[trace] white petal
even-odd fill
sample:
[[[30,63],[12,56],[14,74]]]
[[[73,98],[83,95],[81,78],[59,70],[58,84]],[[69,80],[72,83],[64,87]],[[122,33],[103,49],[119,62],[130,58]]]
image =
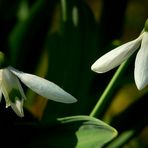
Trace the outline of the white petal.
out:
[[[6,104],[6,108],[10,106],[10,102],[9,95],[5,87],[4,86],[3,84],[1,88],[2,93],[4,96]]]
[[[18,116],[23,117],[24,116],[23,107],[23,101],[25,100],[21,99],[21,101],[19,98],[17,99],[16,100],[13,104],[13,102],[10,102],[11,106],[14,111]]]
[[[2,92],[0,88],[0,103],[2,98]]]
[[[0,68],[0,101],[1,103],[2,95],[1,85],[2,83],[2,70]]]
[[[135,64],[135,72],[134,70],[135,81],[138,89],[140,90],[144,88],[148,83],[148,32],[145,32],[144,34],[144,38],[143,36],[141,47],[137,54]]]
[[[51,82],[40,77],[34,75],[21,72],[11,67],[8,68],[15,74],[15,75],[19,77],[19,78],[24,84],[37,93],[42,96],[51,100],[57,101],[58,102],[69,103],[73,103],[77,101],[73,96],[66,92],[61,88],[55,84]]]
[[[2,78],[2,71],[4,70],[0,69],[0,84],[1,86]]]
[[[141,35],[136,39],[126,43],[114,49],[107,53],[96,61],[92,66],[91,69],[92,70],[98,73],[103,73],[108,71],[116,67],[122,63],[124,61],[130,57],[140,45],[143,34]]]

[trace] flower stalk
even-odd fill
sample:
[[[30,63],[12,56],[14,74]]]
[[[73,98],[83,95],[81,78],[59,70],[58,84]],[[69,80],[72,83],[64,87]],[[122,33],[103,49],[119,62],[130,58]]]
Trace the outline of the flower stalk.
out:
[[[111,98],[110,96],[113,92],[115,88],[117,85],[117,83],[122,76],[129,62],[128,61],[130,60],[128,60],[126,61],[119,66],[119,67],[115,73],[111,80],[102,94],[99,100],[98,101],[90,114],[90,116],[95,117],[100,117],[98,118],[102,117],[103,113],[105,112],[108,107],[109,106],[105,105],[109,103],[107,102],[111,102]]]
[[[107,102],[108,103],[110,103],[109,99],[110,93],[111,95],[117,82],[121,76],[128,62],[127,61],[133,54],[137,49],[138,51],[138,52],[136,56],[134,72],[134,77],[136,85],[139,91],[140,90],[141,90],[148,85],[148,74],[147,76],[148,69],[147,65],[148,61],[148,49],[147,51],[148,45],[148,34],[147,30],[148,26],[148,18],[145,23],[144,29],[140,35],[139,36],[139,37],[116,48],[107,53],[101,57],[91,66],[91,70],[92,70],[97,73],[104,73],[120,65],[121,63],[121,65],[118,69],[115,74],[106,88],[104,92],[98,101],[98,102],[89,116],[100,117],[102,113],[103,111],[104,113]]]

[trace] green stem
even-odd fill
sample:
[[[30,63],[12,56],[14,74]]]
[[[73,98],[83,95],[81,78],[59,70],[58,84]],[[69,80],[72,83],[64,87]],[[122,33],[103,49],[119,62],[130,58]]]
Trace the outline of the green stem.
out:
[[[111,98],[110,96],[113,91],[115,87],[117,82],[123,73],[126,68],[128,62],[127,61],[123,63],[122,63],[115,73],[108,85],[98,101],[96,105],[90,114],[90,116],[94,117],[98,117],[102,116],[103,112],[105,112],[105,110],[107,107],[106,103],[107,105],[108,101],[109,103]]]
[[[139,135],[144,128],[146,126],[142,124],[143,125],[140,125],[135,129],[128,130],[123,132],[114,139],[112,140],[114,141],[112,141],[105,146],[104,148],[115,148],[124,147],[124,145],[128,143],[128,142],[136,137],[138,136],[136,135]]]
[[[118,138],[112,141],[114,142],[111,142],[108,146],[107,144],[106,148],[113,148],[125,146],[123,145],[129,141],[129,140],[133,138],[136,132],[133,130],[128,130],[130,131],[126,131],[120,135],[118,136],[120,137],[116,137]]]
[[[66,0],[61,0],[62,13],[63,21],[66,22],[67,20],[67,8],[66,4],[67,6]]]

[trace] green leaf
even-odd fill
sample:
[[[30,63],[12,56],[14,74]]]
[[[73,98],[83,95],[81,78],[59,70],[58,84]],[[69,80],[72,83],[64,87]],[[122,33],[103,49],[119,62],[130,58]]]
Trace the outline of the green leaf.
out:
[[[65,90],[77,98],[78,102],[74,104],[69,105],[59,104],[49,101],[44,112],[43,120],[47,121],[47,120],[51,120],[51,116],[54,116],[54,118],[57,118],[65,116],[70,116],[76,114],[89,114],[90,110],[92,109],[96,99],[99,98],[93,93],[94,89],[91,89],[92,81],[94,77],[94,73],[90,69],[92,62],[95,59],[97,50],[97,24],[94,18],[94,16],[90,8],[86,4],[81,1],[77,1],[73,0],[74,1],[66,1],[66,7],[67,5],[66,12],[67,12],[66,21],[63,21],[61,18],[63,18],[62,12],[60,11],[61,16],[60,18],[59,30],[49,35],[47,41],[47,47],[49,54],[49,66],[48,70],[47,79],[48,79],[62,87]],[[78,22],[76,26],[73,20],[73,10],[77,10]],[[51,113],[54,112],[54,115]],[[49,118],[50,115],[50,119]]]
[[[39,147],[45,147],[64,148],[97,148],[101,147],[106,143],[113,139],[117,134],[117,131],[112,127],[105,123],[104,122],[92,117],[86,116],[73,116],[69,117],[66,117],[58,119],[59,123],[50,128],[46,127],[45,128],[41,133],[36,134],[36,139],[35,136],[28,146],[30,147],[34,147],[38,148]]]
[[[53,11],[56,5],[57,1],[48,0],[48,1],[37,0],[32,6],[26,19],[22,21],[23,20],[18,21],[11,32],[10,31],[10,36],[8,37],[8,41],[10,53],[11,57],[10,56],[11,65],[20,69],[29,71],[30,72],[34,72],[35,67],[38,63],[39,59],[44,47],[44,41],[45,43],[47,33],[50,28],[52,19]]]
[[[102,121],[92,117],[86,116],[74,116],[72,117],[66,117],[60,120],[61,121],[65,124],[68,123],[73,123],[74,125],[75,126],[80,124],[80,126],[76,132],[75,134],[76,134],[78,140],[77,143],[76,148],[96,148],[101,147],[106,143],[113,139],[117,134],[117,131],[112,127]]]

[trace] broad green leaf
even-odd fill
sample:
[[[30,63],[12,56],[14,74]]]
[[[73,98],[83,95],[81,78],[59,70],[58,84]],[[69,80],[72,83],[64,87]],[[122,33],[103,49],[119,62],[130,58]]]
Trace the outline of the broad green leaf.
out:
[[[101,147],[106,143],[113,139],[117,134],[117,131],[112,127],[102,121],[92,117],[86,116],[74,116],[70,117],[67,117],[58,119],[59,123],[56,125],[49,127],[43,127],[43,129],[39,128],[42,132],[38,132],[35,136],[30,142],[30,144],[28,144],[27,148],[36,147],[36,148],[43,147],[62,148],[97,148]]]
[[[25,20],[21,21],[23,20],[18,21],[14,28],[10,33],[10,35],[8,39],[9,48],[11,57],[10,56],[11,65],[20,69],[30,71],[28,72],[33,72],[37,65],[41,54],[43,50],[42,51],[45,42],[47,33],[50,28],[52,19],[53,11],[57,2],[57,0],[54,1],[50,0],[46,1],[38,0],[36,1],[35,1],[30,10]]]
[[[77,131],[76,130],[76,135],[78,140],[77,143],[76,148],[97,148],[101,147],[106,143],[113,139],[117,134],[117,131],[112,127],[108,125],[102,121],[92,117],[86,116],[74,116],[72,117],[67,117],[60,120],[61,121],[64,123],[72,123],[76,125],[79,123],[81,123],[81,124]]]
[[[49,35],[47,41],[47,47],[49,54],[49,65],[47,78],[60,86],[65,90],[77,98],[78,102],[75,104],[69,105],[67,106],[63,104],[56,104],[53,102],[48,101],[48,103],[43,116],[44,120],[50,120],[48,116],[56,116],[53,118],[57,118],[65,116],[69,116],[72,114],[89,114],[91,108],[93,108],[92,104],[98,96],[94,96],[93,89],[91,89],[92,84],[92,80],[94,76],[94,74],[90,69],[93,60],[96,55],[97,50],[97,24],[94,18],[94,16],[90,8],[84,2],[77,0],[72,0],[70,1],[66,0],[66,10],[64,5],[64,10],[59,12],[61,17],[59,18],[61,22],[60,25],[59,30]],[[66,17],[61,14],[65,13]],[[54,115],[50,114],[54,111]],[[64,17],[66,20],[61,19]]]

